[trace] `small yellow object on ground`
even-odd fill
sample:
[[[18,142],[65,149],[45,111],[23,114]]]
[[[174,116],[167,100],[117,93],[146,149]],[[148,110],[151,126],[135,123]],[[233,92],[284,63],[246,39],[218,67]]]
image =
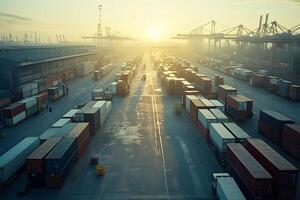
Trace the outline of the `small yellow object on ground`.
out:
[[[100,176],[104,176],[105,172],[104,165],[102,164],[98,164],[96,168],[97,174]]]

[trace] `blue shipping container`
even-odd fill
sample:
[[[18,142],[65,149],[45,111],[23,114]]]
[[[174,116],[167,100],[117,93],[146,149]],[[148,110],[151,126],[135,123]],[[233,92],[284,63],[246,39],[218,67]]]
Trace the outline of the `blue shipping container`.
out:
[[[282,130],[284,125],[287,124],[294,124],[295,122],[295,121],[277,112],[273,111],[265,110],[261,110],[260,113],[259,120],[260,120],[272,127],[276,129]]]
[[[77,160],[77,152],[75,140],[76,139],[68,137],[63,139],[56,145],[56,146],[47,156],[45,159],[46,169],[46,174],[52,175],[53,174],[58,174],[60,175],[65,174],[70,170],[68,169],[72,168]]]

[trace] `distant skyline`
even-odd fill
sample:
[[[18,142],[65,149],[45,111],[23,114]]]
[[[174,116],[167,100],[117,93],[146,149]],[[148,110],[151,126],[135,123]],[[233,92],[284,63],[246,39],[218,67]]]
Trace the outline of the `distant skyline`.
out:
[[[108,25],[126,35],[141,39],[148,39],[149,33],[159,32],[161,39],[168,38],[174,36],[178,33],[185,33],[198,26],[214,19],[222,25],[218,29],[226,29],[243,23],[248,28],[253,29],[258,26],[259,15],[270,13],[270,21],[276,20],[281,24],[289,28],[300,23],[300,0],[212,0],[208,1],[200,0],[190,0],[186,1],[178,0],[104,0],[100,2],[103,6],[103,24]],[[64,34],[68,39],[78,41],[83,36],[91,35],[96,32],[96,26],[98,22],[98,5],[100,1],[96,0],[21,0],[0,0],[0,36],[3,32],[8,33],[40,32],[42,38],[50,37],[54,39],[56,33]]]

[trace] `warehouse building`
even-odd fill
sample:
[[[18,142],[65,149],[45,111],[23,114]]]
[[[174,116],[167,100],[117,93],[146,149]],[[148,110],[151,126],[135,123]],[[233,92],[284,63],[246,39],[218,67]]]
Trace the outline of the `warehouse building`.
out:
[[[99,64],[103,58],[103,53],[98,53],[95,46],[55,46],[50,46],[17,47],[0,47],[0,90],[10,91],[10,94],[13,99],[18,99],[18,94],[22,86],[33,81],[50,77],[65,78],[69,79],[74,76],[76,76],[76,72],[82,63],[88,62],[94,65]]]

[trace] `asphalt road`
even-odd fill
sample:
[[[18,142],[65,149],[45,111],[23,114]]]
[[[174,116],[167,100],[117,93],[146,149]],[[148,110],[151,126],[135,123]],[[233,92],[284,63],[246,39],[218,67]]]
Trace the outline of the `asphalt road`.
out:
[[[183,112],[181,116],[175,115],[175,104],[180,102],[179,98],[166,95],[149,60],[149,56],[145,56],[143,63],[147,64],[147,69],[139,68],[137,76],[132,80],[130,94],[125,98],[119,97],[114,99],[112,111],[102,129],[93,137],[85,154],[70,173],[63,187],[59,190],[33,190],[21,199],[62,199],[162,199],[213,199],[210,183],[210,174],[216,172],[223,172],[223,170],[187,114]],[[94,84],[90,77],[80,80],[70,84],[70,94],[54,106],[54,113],[44,113],[25,122],[14,128],[3,130],[12,134],[0,140],[1,152],[3,152],[19,140],[26,136],[33,135],[37,136],[41,133],[41,129],[47,129],[61,116],[76,104],[90,99],[89,95]],[[16,199],[16,193],[22,189],[26,181],[26,176],[24,172],[0,195],[1,199]],[[105,167],[105,177],[98,177],[94,168],[89,165],[90,158],[97,153]],[[113,77],[112,73],[103,80],[98,83],[103,84]],[[147,80],[142,82],[141,77],[146,72]],[[17,135],[21,133],[22,137]]]

